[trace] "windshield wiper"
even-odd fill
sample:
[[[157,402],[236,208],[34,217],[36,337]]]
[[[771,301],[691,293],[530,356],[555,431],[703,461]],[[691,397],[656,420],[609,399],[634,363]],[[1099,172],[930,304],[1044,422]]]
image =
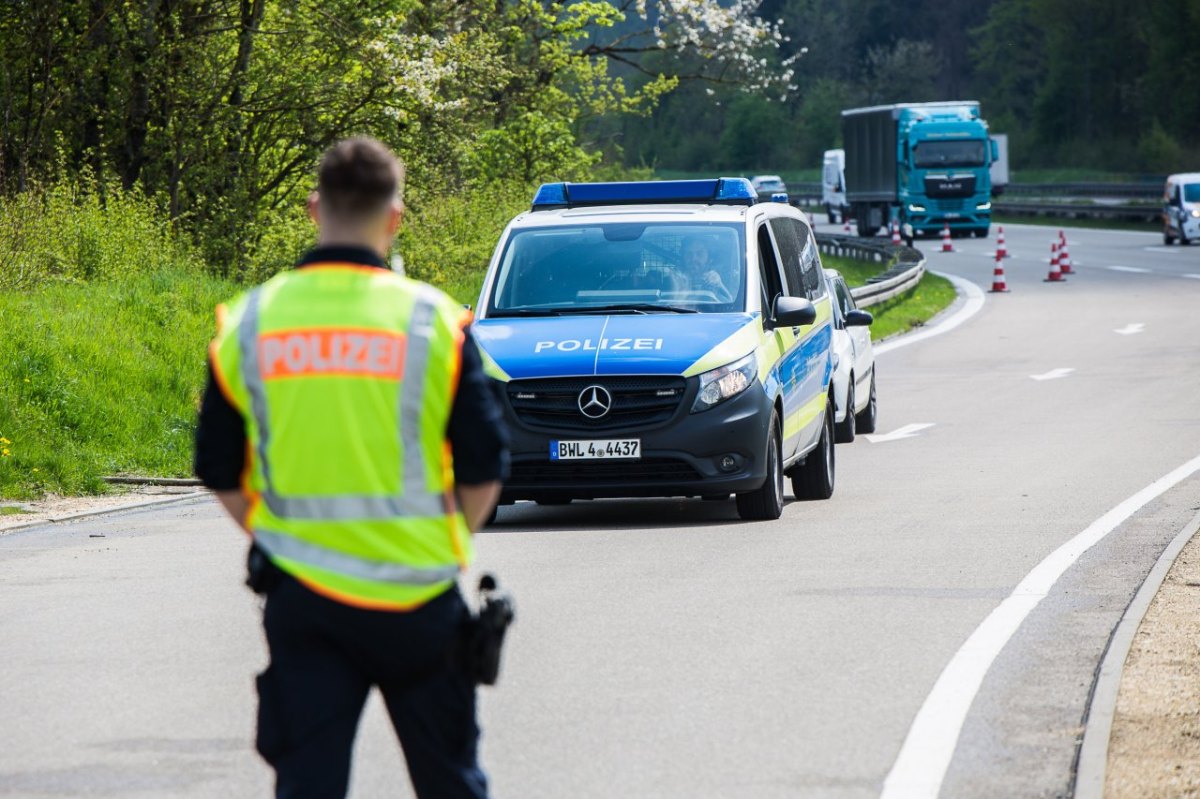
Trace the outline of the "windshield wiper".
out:
[[[560,309],[559,313],[566,314],[620,313],[648,314],[653,313],[699,313],[697,309],[678,306],[654,304],[650,303],[627,303],[598,306],[583,306]]]
[[[489,318],[512,317],[545,317],[558,316],[570,309],[543,309],[517,308],[513,309],[499,310],[489,314]]]

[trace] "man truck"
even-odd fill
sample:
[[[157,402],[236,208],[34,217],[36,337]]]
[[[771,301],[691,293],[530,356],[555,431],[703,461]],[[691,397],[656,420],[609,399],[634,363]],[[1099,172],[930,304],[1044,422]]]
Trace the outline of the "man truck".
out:
[[[895,221],[912,234],[936,233],[948,225],[952,233],[987,236],[991,215],[991,182],[988,168],[998,155],[996,145],[989,139],[987,123],[981,118],[978,101],[907,103],[841,111],[845,154],[846,199],[860,236],[873,236],[881,228]]]

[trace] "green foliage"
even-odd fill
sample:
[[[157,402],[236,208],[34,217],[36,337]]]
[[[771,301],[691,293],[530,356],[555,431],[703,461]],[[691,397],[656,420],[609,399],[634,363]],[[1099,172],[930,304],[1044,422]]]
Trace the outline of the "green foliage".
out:
[[[437,286],[464,304],[474,305],[493,250],[505,226],[517,213],[528,209],[536,186],[519,182],[497,183],[480,186],[462,194],[421,198],[407,215],[398,244],[408,275]]]
[[[26,289],[49,282],[76,282],[92,280],[116,280],[167,268],[200,269],[200,264],[184,241],[172,231],[165,214],[136,190],[126,191],[113,184],[103,185],[85,180],[35,187],[10,197],[0,197],[0,288],[9,291]]]
[[[866,309],[875,317],[870,329],[872,340],[879,341],[923,325],[951,304],[957,296],[952,284],[945,278],[926,272],[916,287],[902,294]]]
[[[205,367],[205,345],[213,332],[213,306],[237,292],[232,283],[198,274],[193,268],[167,264],[156,271],[134,272],[118,280],[68,284],[51,282],[25,292],[0,292],[0,437],[8,441],[0,449],[0,498],[30,498],[46,493],[102,493],[101,475],[122,472],[185,476],[190,473],[195,415]]]
[[[1185,160],[1184,151],[1176,139],[1167,133],[1156,117],[1150,128],[1143,133],[1138,142],[1137,151],[1140,162],[1139,166],[1148,171],[1166,173],[1176,171]]]

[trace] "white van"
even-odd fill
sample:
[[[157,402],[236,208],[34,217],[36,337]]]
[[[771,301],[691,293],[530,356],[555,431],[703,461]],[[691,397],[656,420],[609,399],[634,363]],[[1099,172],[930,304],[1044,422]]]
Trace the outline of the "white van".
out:
[[[1182,246],[1189,244],[1194,240],[1200,239],[1200,172],[1169,175],[1164,188],[1163,231],[1164,244],[1173,244],[1177,238]]]
[[[845,161],[845,151],[841,149],[824,151],[822,177],[822,202],[830,224],[835,224],[845,221],[850,210],[845,197],[845,179],[844,175]]]

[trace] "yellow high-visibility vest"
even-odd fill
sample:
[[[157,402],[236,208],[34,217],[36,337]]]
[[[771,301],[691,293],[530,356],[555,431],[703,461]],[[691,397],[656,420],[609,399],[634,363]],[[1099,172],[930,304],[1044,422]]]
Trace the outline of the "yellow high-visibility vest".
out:
[[[455,500],[453,468],[446,430],[458,380],[463,332],[470,315],[441,291],[386,270],[354,264],[320,263],[282,273],[218,310],[218,334],[211,346],[212,363],[219,387],[245,420],[249,449],[243,483],[252,505],[246,522],[258,544],[280,568],[322,594],[358,606],[385,609],[410,609],[445,591],[473,558],[471,535]]]

